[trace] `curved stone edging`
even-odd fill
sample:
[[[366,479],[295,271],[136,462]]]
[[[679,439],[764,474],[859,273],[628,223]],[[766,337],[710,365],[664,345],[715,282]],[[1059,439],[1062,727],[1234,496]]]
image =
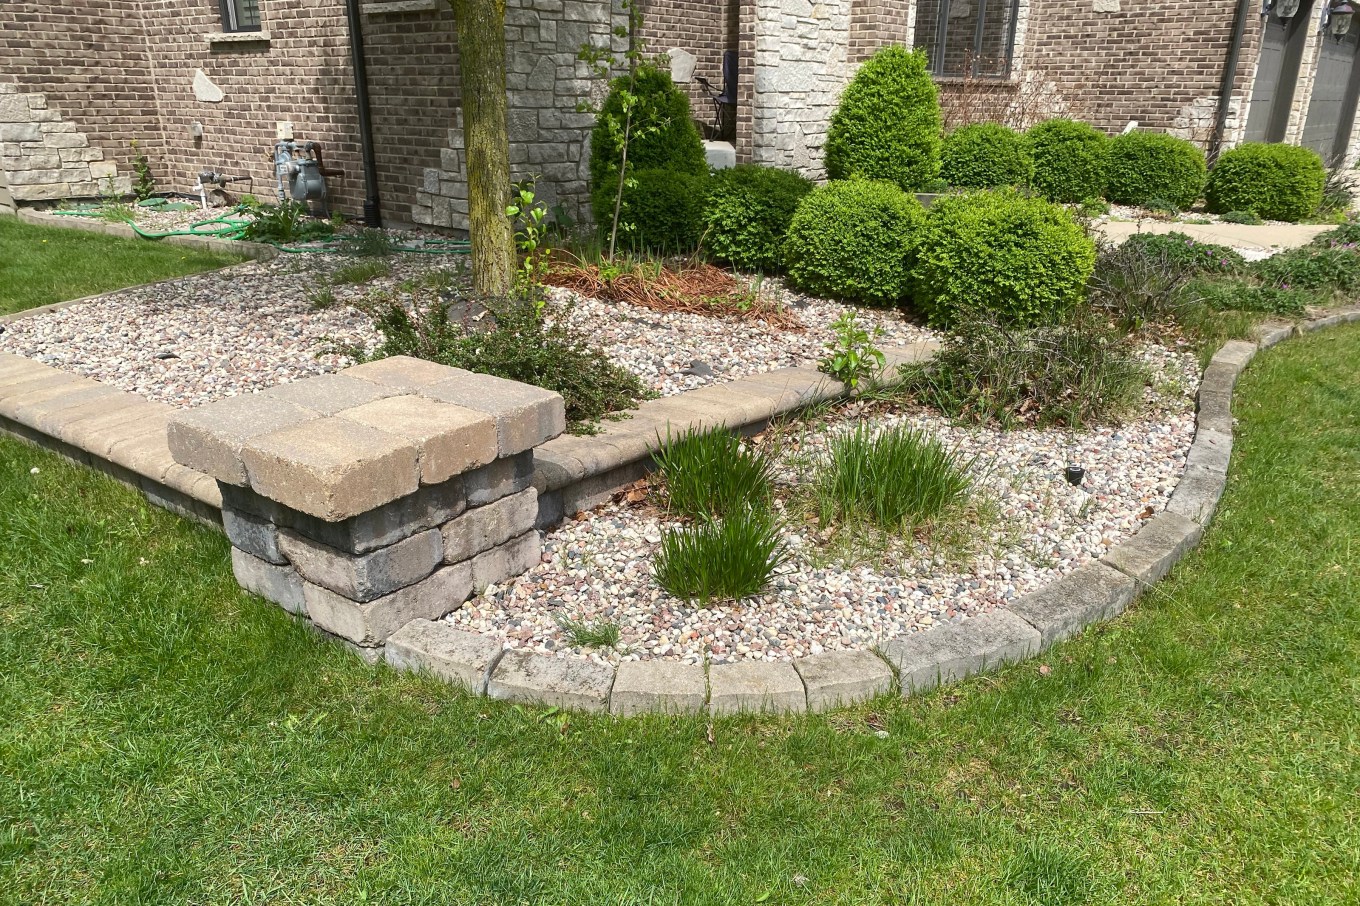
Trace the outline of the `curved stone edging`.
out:
[[[736,662],[705,667],[666,661],[627,661],[617,667],[526,651],[496,650],[484,635],[460,631],[443,622],[415,621],[391,636],[384,652],[387,662],[398,669],[423,670],[456,683],[475,694],[508,701],[630,716],[647,713],[724,715],[751,712],[784,713],[817,712],[866,700],[897,688],[904,697],[1034,656],[1091,625],[1120,615],[1200,541],[1226,485],[1233,435],[1231,404],[1236,380],[1256,352],[1298,334],[1360,320],[1358,307],[1297,324],[1263,324],[1258,342],[1236,340],[1225,343],[1206,366],[1197,397],[1196,431],[1183,474],[1164,511],[1103,557],[1000,609],[962,621],[892,639],[875,650],[831,651],[787,662]]]

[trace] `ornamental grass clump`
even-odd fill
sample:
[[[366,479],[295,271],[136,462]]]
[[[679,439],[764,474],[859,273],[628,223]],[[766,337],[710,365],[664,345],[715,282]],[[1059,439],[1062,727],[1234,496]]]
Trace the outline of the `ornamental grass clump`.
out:
[[[958,509],[968,498],[972,483],[969,473],[973,461],[960,459],[936,438],[906,425],[893,425],[879,432],[862,423],[853,430],[830,440],[829,458],[815,478],[815,500],[822,525],[868,522],[889,533],[905,533]]]
[[[1322,204],[1328,175],[1320,156],[1311,149],[1276,143],[1245,143],[1222,153],[1209,175],[1205,195],[1209,211],[1227,216],[1230,212],[1248,212],[1263,219],[1295,222],[1316,213]]]
[[[837,180],[855,177],[893,182],[906,191],[921,191],[939,176],[942,121],[936,86],[931,76],[924,51],[889,45],[880,50],[861,66],[843,92],[830,122],[824,154],[829,179]]]
[[[654,577],[661,587],[676,597],[693,601],[738,600],[758,594],[767,586],[772,575],[789,557],[779,522],[765,510],[745,510],[716,522],[704,521],[664,532],[654,564]]]
[[[972,188],[992,188],[1027,185],[1033,175],[1034,165],[1029,143],[1024,136],[1012,129],[996,123],[980,123],[962,127],[948,134],[943,141],[941,176],[951,187]]]
[[[958,324],[966,310],[1015,327],[1060,321],[1083,298],[1096,256],[1095,245],[1068,211],[1048,201],[1007,190],[946,196],[936,200],[927,213],[915,247],[915,263],[912,273],[911,300],[933,326],[950,327]]]
[[[1104,196],[1110,139],[1104,133],[1085,123],[1064,119],[1053,119],[1035,125],[1026,132],[1034,167],[1031,183],[1036,191],[1048,200],[1059,203],[1076,204]]]
[[[773,462],[763,451],[744,446],[737,436],[722,428],[706,432],[692,429],[674,439],[667,433],[661,450],[654,455],[664,487],[664,505],[669,513],[698,519],[711,520],[753,509],[767,509],[770,501]]]
[[[890,182],[854,179],[828,183],[807,195],[797,208],[789,228],[784,249],[789,281],[794,287],[824,298],[851,300],[879,306],[895,306],[907,293],[910,264],[917,232],[926,215],[918,201]]]
[[[1116,137],[1110,141],[1105,195],[1110,201],[1120,204],[1147,206],[1156,199],[1178,210],[1188,209],[1198,200],[1205,187],[1206,173],[1205,152],[1192,142],[1166,134],[1134,130]]]

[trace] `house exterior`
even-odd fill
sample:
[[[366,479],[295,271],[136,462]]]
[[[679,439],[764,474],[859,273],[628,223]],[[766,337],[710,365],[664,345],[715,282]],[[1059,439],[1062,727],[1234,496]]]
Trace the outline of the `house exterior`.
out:
[[[136,147],[149,157],[161,190],[192,191],[200,170],[249,177],[231,189],[269,199],[275,191],[271,147],[281,128],[323,145],[327,165],[344,171],[329,181],[334,206],[356,216],[371,190],[387,223],[463,229],[467,212],[454,21],[447,0],[5,0],[0,6],[0,204],[97,196],[110,179],[126,188]],[[1094,0],[646,0],[643,34],[649,53],[667,53],[673,73],[692,98],[695,118],[708,127],[716,111],[699,78],[721,92],[724,54],[736,58],[732,105],[721,107],[714,137],[732,142],[737,160],[790,167],[821,178],[823,141],[838,94],[859,63],[884,44],[899,43],[927,48],[949,124],[996,118],[1021,126],[1050,115],[1070,115],[1116,133],[1132,122],[1223,148],[1247,139],[1305,143],[1331,158],[1360,152],[1353,128],[1360,73],[1360,25],[1338,39],[1330,0],[1243,0],[1238,2]],[[506,30],[512,164],[517,176],[538,176],[540,195],[580,220],[586,216],[590,115],[576,108],[602,90],[576,55],[585,43],[604,44],[627,19],[614,0],[507,0]],[[365,187],[349,6],[361,37],[377,184]],[[1221,87],[1231,87],[1219,130]]]

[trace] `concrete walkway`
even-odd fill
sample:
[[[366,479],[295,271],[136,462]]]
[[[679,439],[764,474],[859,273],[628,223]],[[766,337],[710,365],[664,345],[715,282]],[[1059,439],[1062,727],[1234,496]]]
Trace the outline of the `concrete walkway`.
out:
[[[1240,249],[1245,248],[1264,250],[1293,248],[1305,245],[1319,234],[1335,228],[1328,224],[1279,224],[1249,225],[1226,223],[1196,224],[1147,219],[1134,222],[1106,222],[1098,225],[1099,232],[1107,238],[1117,243],[1137,233],[1156,233],[1181,232],[1199,241],[1224,245]]]

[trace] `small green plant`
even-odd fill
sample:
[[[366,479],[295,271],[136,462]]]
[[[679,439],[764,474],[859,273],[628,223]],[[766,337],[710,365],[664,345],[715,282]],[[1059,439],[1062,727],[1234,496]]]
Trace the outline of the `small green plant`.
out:
[[[910,263],[917,232],[926,214],[915,198],[889,182],[857,179],[831,182],[808,193],[796,210],[784,246],[789,281],[793,286],[821,297],[859,301],[882,306],[896,305],[906,294]]]
[[[1319,155],[1310,149],[1276,143],[1252,143],[1240,145],[1225,152],[1218,158],[1204,191],[1210,212],[1247,211],[1267,220],[1297,221],[1314,215],[1321,205],[1327,180],[1327,172]]]
[[[1250,211],[1229,211],[1221,215],[1222,222],[1246,225],[1258,225],[1264,222],[1262,218]]]
[[[767,586],[772,575],[789,557],[780,524],[770,513],[760,510],[748,510],[732,514],[718,522],[706,521],[664,532],[654,564],[654,577],[661,587],[676,597],[692,601],[738,600],[758,594]]]
[[[356,285],[366,283],[378,277],[389,276],[393,270],[388,262],[378,259],[365,259],[338,267],[332,276],[333,283],[337,285]]]
[[[243,238],[250,241],[280,243],[305,242],[327,239],[335,234],[335,222],[312,218],[304,204],[289,199],[275,205],[243,202],[253,219],[245,228]]]
[[[1073,204],[1104,195],[1110,139],[1102,132],[1087,124],[1067,119],[1053,119],[1035,125],[1026,132],[1034,165],[1034,172],[1031,183],[1038,193],[1052,202]]]
[[[976,314],[1016,326],[1050,323],[1063,317],[1083,298],[1095,257],[1094,244],[1068,210],[1048,201],[1007,189],[946,196],[937,200],[929,210],[919,233],[912,276],[912,301],[935,326],[950,327]]]
[[[1346,167],[1344,156],[1334,160],[1327,168],[1322,199],[1318,207],[1317,216],[1323,220],[1338,219],[1343,222],[1348,216],[1354,201],[1354,169]]]
[[[1115,203],[1148,207],[1155,200],[1165,210],[1173,209],[1177,212],[1190,208],[1204,191],[1207,174],[1204,151],[1190,141],[1166,134],[1135,130],[1116,137],[1110,141],[1105,196]]]
[[[1081,201],[1078,207],[1078,211],[1082,216],[1092,218],[1108,215],[1110,211],[1110,205],[1101,198],[1097,197],[1091,197]]]
[[[950,186],[966,188],[990,188],[1024,186],[1029,183],[1033,175],[1034,166],[1029,144],[1024,136],[1005,126],[994,123],[979,123],[960,128],[945,136],[942,153],[941,176]]]
[[[1183,233],[1175,231],[1161,234],[1141,233],[1129,237],[1120,247],[1147,255],[1165,259],[1169,266],[1193,275],[1210,274],[1221,274],[1230,275],[1242,272],[1246,267],[1245,259],[1235,250],[1226,246],[1201,242]]]
[[[133,168],[135,175],[132,188],[138,201],[145,201],[153,197],[156,192],[156,181],[147,155],[140,150],[138,141],[134,139],[129,143],[133,154]]]
[[[737,436],[722,428],[705,432],[691,430],[673,440],[668,432],[654,458],[665,489],[664,504],[669,513],[710,520],[747,510],[767,508],[770,499],[773,463],[763,451],[743,445]]]
[[[1309,246],[1285,250],[1251,264],[1249,272],[1266,286],[1350,293],[1360,288],[1360,253],[1344,246]]]
[[[1174,243],[1145,244],[1128,241],[1120,245],[1103,249],[1097,258],[1090,283],[1089,304],[1107,313],[1121,329],[1131,331],[1141,330],[1149,324],[1172,324],[1183,301],[1182,291],[1198,271],[1183,264],[1179,257],[1181,247]]]
[[[384,230],[373,228],[365,228],[345,237],[340,243],[339,249],[343,254],[363,258],[384,258],[393,255],[397,250],[397,244],[391,234]]]
[[[321,283],[306,293],[306,299],[310,307],[314,310],[325,310],[334,307],[338,301],[333,288],[329,284]]]
[[[937,92],[924,50],[909,50],[900,46],[886,46],[864,62],[843,91],[829,125],[825,150],[827,172],[832,181],[857,177],[892,182],[905,191],[918,191],[939,176],[942,118]]]
[[[552,251],[548,246],[548,212],[546,206],[536,200],[534,179],[528,179],[514,185],[512,202],[505,211],[514,224],[516,243],[523,257],[516,275],[515,288],[518,295],[530,301],[537,315],[541,318],[547,302],[543,281]]]
[[[826,355],[819,361],[819,370],[844,384],[852,391],[858,391],[863,383],[875,384],[884,371],[886,361],[884,353],[874,344],[882,336],[882,329],[876,325],[870,330],[865,330],[860,324],[854,311],[846,311],[831,326],[836,338],[825,344]]]
[[[782,247],[794,214],[800,202],[812,191],[814,184],[796,172],[750,164],[744,164],[717,173],[713,179],[704,216],[704,247],[713,257],[746,272],[777,273],[783,269]]]
[[[972,460],[962,461],[934,437],[905,425],[895,425],[877,432],[863,422],[854,429],[831,439],[828,460],[815,477],[815,492],[821,524],[851,524],[864,520],[889,533],[907,533],[917,526],[928,523],[961,506],[968,497],[972,481],[969,475]]]
[[[115,223],[135,221],[136,211],[132,206],[124,202],[122,193],[118,190],[114,177],[107,177],[101,192],[101,202],[96,214],[97,218],[103,221]]]
[[[617,623],[609,621],[601,621],[593,623],[573,620],[559,615],[556,621],[572,646],[580,648],[617,648],[620,638],[620,628]]]
[[[1158,196],[1154,196],[1143,203],[1142,207],[1151,213],[1167,218],[1174,218],[1182,212],[1183,208],[1171,200]]]
[[[1187,301],[1201,303],[1215,311],[1255,312],[1291,316],[1302,316],[1307,305],[1319,301],[1317,292],[1299,287],[1284,288],[1279,286],[1263,285],[1241,279],[1218,279],[1196,278],[1189,283],[1183,293]],[[1177,320],[1186,321],[1183,314]]]

